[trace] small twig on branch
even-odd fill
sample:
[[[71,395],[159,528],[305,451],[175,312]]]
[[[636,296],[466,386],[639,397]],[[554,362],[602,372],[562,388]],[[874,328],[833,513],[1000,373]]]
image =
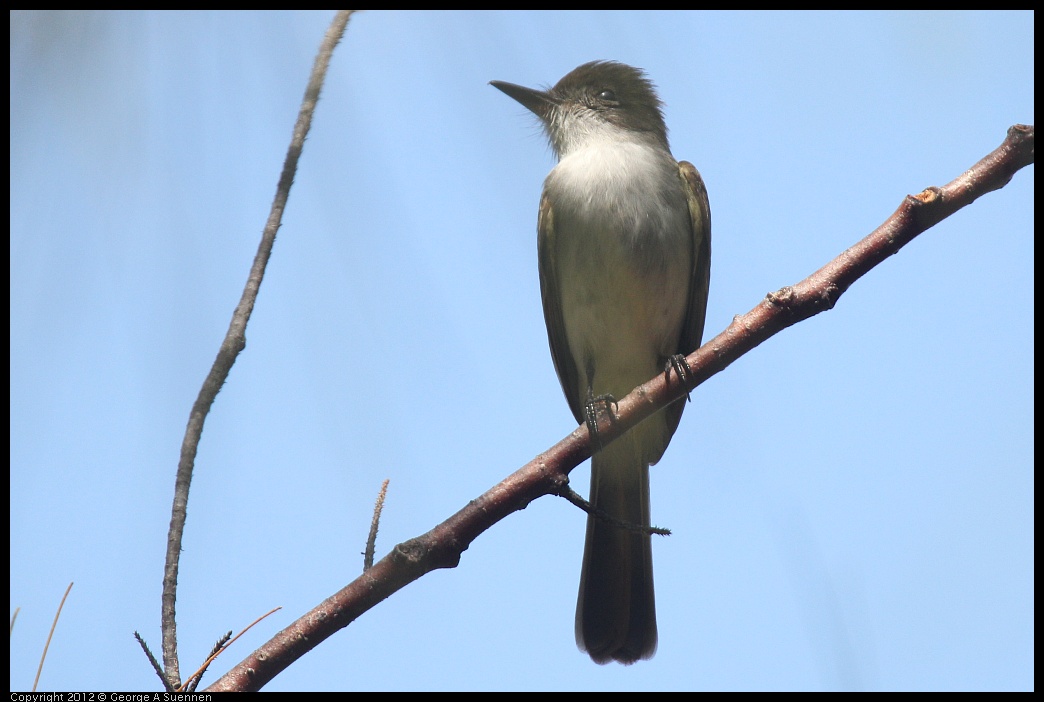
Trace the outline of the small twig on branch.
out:
[[[151,650],[139,632],[135,631],[134,636],[162,683],[166,692],[174,692],[174,689],[170,687],[168,682],[164,674],[162,667],[155,657]]]
[[[229,642],[233,634],[232,630],[229,630],[216,641],[203,665],[197,672],[192,674],[182,686],[183,690],[189,693],[194,693],[198,685],[210,664],[223,650]]]
[[[736,317],[728,328],[684,359],[691,371],[682,383],[661,373],[620,400],[612,422],[598,431],[601,443],[608,443],[651,414],[686,396],[690,391],[781,330],[827,309],[859,278],[925,230],[986,193],[1003,187],[1018,170],[1034,162],[1034,126],[1014,125],[1002,145],[949,184],[906,197],[898,210],[871,234],[801,282],[771,294],[748,313]],[[361,576],[283,630],[212,685],[207,691],[257,690],[305,653],[407,584],[436,569],[455,567],[471,542],[492,525],[543,495],[564,493],[568,488],[568,472],[591,455],[591,436],[583,423],[565,438],[427,533],[402,543]]]
[[[558,494],[572,504],[586,513],[615,526],[638,534],[667,536],[671,535],[670,529],[655,527],[649,527],[617,519],[603,510],[594,506],[567,485],[562,488]]]
[[[239,633],[232,637],[232,632],[230,631],[217,642],[210,654],[201,667],[188,678],[188,681],[176,692],[183,692],[194,680],[195,682],[188,691],[193,692],[199,680],[211,663],[226,650],[237,640],[245,634],[252,628],[266,618],[283,608],[281,607],[276,607],[257,618]]]
[[[373,515],[364,553],[364,572],[372,567],[375,551],[375,544],[381,513],[383,509],[389,483],[389,479],[385,479],[382,485],[375,503]]]

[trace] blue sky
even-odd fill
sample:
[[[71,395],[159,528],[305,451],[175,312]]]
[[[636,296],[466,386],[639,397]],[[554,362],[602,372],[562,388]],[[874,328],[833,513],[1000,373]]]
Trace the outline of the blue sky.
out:
[[[215,668],[220,673],[358,574],[372,503],[384,477],[391,481],[377,552],[426,531],[575,428],[549,357],[538,292],[535,231],[539,189],[554,160],[532,115],[486,83],[492,79],[546,86],[589,59],[615,59],[644,68],[660,88],[675,156],[694,162],[707,182],[713,214],[713,262],[706,339],[772,291],[803,278],[876,227],[910,193],[948,182],[1000,144],[1011,123],[1034,123],[1033,13],[369,13],[354,17],[334,59],[242,353],[207,422],[192,484],[178,604],[182,670],[201,659],[217,637],[278,605],[284,608],[242,638]],[[595,665],[574,647],[573,620],[585,516],[563,500],[547,496],[473,542],[457,569],[432,573],[381,604],[277,677],[267,690],[588,689],[1033,689],[1033,184],[1032,165],[1009,184],[934,227],[852,287],[833,310],[781,333],[696,390],[665,458],[652,470],[653,522],[675,533],[654,543],[660,642],[655,659],[628,667]],[[227,327],[259,239],[316,48],[332,16],[329,12],[11,14],[11,609],[22,607],[11,641],[11,689],[29,689],[56,604],[69,581],[76,582],[51,645],[42,690],[155,690],[157,682],[131,636],[138,629],[159,652],[160,586],[175,467],[188,412]],[[586,493],[587,465],[574,471],[573,485]]]

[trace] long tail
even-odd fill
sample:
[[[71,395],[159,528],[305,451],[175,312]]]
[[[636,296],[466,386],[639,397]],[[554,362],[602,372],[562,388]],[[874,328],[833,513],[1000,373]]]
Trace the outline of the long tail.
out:
[[[589,514],[575,625],[576,642],[580,649],[586,651],[596,663],[605,664],[612,660],[625,664],[652,657],[656,650],[657,638],[650,536],[621,528]],[[650,526],[649,487],[649,470],[640,450],[640,432],[631,431],[594,455],[592,462],[591,504],[618,519],[633,525]]]

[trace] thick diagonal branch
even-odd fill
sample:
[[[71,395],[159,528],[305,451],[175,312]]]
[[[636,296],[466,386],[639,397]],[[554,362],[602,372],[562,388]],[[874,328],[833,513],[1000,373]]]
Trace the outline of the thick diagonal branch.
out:
[[[597,429],[603,444],[617,437],[649,415],[686,396],[689,392],[779,331],[832,307],[842,293],[862,276],[922,232],[989,191],[1003,187],[1018,170],[1034,162],[1034,127],[1017,125],[1010,128],[1003,144],[951,183],[906,197],[896,212],[876,230],[803,281],[773,293],[747,313],[736,317],[728,328],[685,359],[691,371],[682,383],[676,374],[660,374],[619,400],[613,419]],[[568,482],[568,472],[591,455],[589,429],[582,424],[569,435],[427,533],[400,544],[373,567],[278,634],[217,681],[208,691],[258,690],[282,670],[338,630],[404,586],[435,569],[455,567],[472,541],[494,524],[543,495],[560,493]]]

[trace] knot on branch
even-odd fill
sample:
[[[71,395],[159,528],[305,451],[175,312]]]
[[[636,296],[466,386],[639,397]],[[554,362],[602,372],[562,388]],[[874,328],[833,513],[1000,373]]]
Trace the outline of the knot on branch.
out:
[[[787,286],[777,291],[766,294],[766,300],[773,306],[785,309],[791,308],[795,302],[796,296],[793,286]]]

